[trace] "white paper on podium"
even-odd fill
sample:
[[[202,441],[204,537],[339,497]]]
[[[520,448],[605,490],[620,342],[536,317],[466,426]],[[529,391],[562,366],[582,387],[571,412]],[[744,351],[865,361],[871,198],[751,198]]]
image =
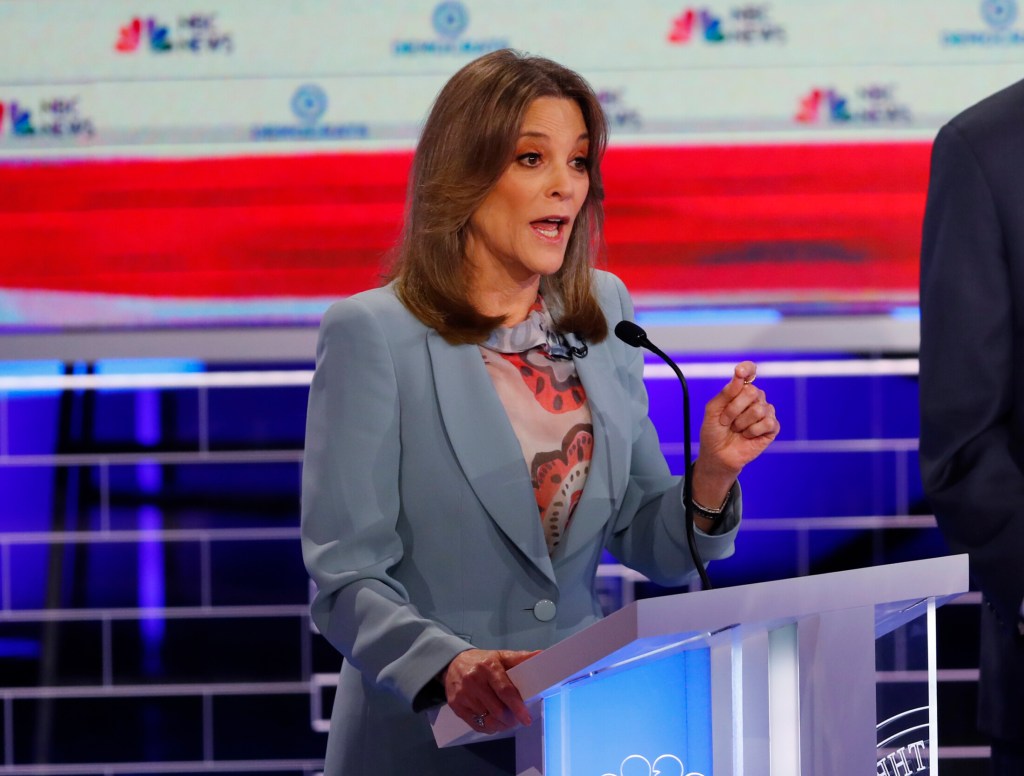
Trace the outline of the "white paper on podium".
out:
[[[491,734],[483,733],[476,730],[455,714],[451,707],[446,704],[428,710],[427,712],[438,747],[457,746],[485,741],[493,741],[511,737],[523,726],[517,724],[503,731]],[[530,705],[527,706],[536,721],[537,717]],[[538,719],[535,724],[541,724]]]

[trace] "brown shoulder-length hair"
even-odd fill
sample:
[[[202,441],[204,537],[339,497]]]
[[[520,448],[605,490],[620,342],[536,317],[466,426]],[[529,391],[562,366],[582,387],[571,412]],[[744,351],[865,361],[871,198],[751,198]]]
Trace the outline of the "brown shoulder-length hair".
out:
[[[471,304],[466,252],[467,231],[470,218],[511,163],[527,108],[540,96],[572,99],[579,105],[589,136],[588,160],[589,190],[571,232],[563,264],[556,273],[542,279],[542,293],[559,329],[597,342],[607,337],[607,324],[594,294],[592,268],[602,247],[604,191],[599,166],[607,143],[607,126],[602,108],[592,88],[578,73],[547,59],[504,49],[480,57],[459,70],[439,92],[421,134],[412,165],[404,227],[389,274],[403,303],[416,317],[452,343],[481,343],[504,318],[484,315]]]

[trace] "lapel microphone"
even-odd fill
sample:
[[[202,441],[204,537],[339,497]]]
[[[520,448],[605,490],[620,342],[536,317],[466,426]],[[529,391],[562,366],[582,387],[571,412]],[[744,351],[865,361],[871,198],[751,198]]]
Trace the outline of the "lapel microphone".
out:
[[[621,341],[633,347],[641,347],[650,351],[667,363],[676,375],[682,387],[683,405],[683,421],[685,473],[683,487],[683,498],[686,534],[689,549],[704,589],[711,589],[712,586],[697,547],[694,532],[694,522],[691,483],[692,465],[691,442],[690,403],[687,381],[675,362],[649,340],[644,329],[632,321],[622,320],[614,327],[614,333]]]

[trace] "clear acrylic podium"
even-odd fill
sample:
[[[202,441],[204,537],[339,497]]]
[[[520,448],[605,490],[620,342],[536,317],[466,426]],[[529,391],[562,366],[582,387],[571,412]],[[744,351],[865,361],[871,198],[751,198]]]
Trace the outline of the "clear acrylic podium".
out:
[[[968,556],[960,555],[639,600],[509,671],[532,713],[533,725],[515,728],[518,776],[821,776],[937,774],[935,615],[936,607],[968,589]],[[462,745],[482,738],[444,705],[430,715],[438,746]]]

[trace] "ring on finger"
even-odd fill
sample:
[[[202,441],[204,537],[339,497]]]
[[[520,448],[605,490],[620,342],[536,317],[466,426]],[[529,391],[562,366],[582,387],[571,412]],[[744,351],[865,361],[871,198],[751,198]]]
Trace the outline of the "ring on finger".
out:
[[[481,713],[474,715],[473,719],[474,723],[477,727],[483,727],[485,723],[485,718],[488,716],[489,712],[485,711]]]

